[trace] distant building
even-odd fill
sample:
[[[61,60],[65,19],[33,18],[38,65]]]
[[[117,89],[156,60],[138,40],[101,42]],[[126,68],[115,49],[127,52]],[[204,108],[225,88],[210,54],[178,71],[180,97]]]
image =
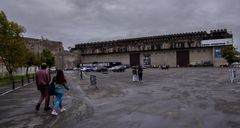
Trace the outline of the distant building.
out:
[[[175,34],[144,37],[126,39],[122,39],[109,41],[96,42],[84,43],[77,44],[73,50],[78,51],[82,58],[82,63],[101,62],[122,62],[123,64],[138,65],[145,65],[149,66],[158,65],[168,65],[171,67],[176,67],[178,66],[183,67],[191,65],[209,65],[218,66],[227,64],[227,61],[222,57],[221,52],[223,47],[233,45],[232,34],[225,29],[219,30],[211,30],[209,34],[205,31],[186,33],[181,33]]]
[[[25,37],[24,38],[26,42],[26,46],[31,50],[37,54],[39,57],[43,50],[43,49],[47,49],[51,51],[54,54],[55,58],[55,64],[57,68],[61,68],[64,69],[64,52],[63,43],[59,41],[53,41],[45,39],[37,39]],[[1,77],[9,75],[6,68],[3,62],[2,63],[2,58],[0,58],[0,75]],[[19,67],[15,72],[16,76],[18,74],[22,74],[26,72],[26,68],[24,67]],[[29,67],[29,73],[31,73],[35,72],[36,68],[35,70],[34,67]],[[66,60],[68,59],[66,58],[65,58]]]
[[[64,64],[64,68],[67,69],[72,69],[76,67],[77,67],[78,64],[81,63],[80,59],[80,55],[77,53],[76,52],[64,51],[64,55],[63,53],[64,57],[64,62],[63,60]]]
[[[40,56],[41,52],[42,54],[43,49],[47,49],[51,51],[54,55],[55,57],[56,67],[60,68],[64,68],[64,61],[63,63],[64,59],[63,52],[64,52],[63,43],[59,41],[53,41],[46,39],[36,39],[32,38],[24,37],[25,40],[28,48],[34,52],[39,56]]]

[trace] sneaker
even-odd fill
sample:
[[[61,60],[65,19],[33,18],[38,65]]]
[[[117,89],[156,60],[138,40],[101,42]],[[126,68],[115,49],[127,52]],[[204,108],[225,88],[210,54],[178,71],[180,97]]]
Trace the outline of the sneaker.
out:
[[[37,104],[35,109],[38,111],[39,111],[40,105],[41,104]]]
[[[65,108],[61,108],[60,111],[61,112],[63,112],[67,110]]]
[[[51,114],[55,116],[59,115],[58,114],[55,110],[52,110]]]
[[[52,109],[49,107],[45,107],[44,110],[47,111]]]

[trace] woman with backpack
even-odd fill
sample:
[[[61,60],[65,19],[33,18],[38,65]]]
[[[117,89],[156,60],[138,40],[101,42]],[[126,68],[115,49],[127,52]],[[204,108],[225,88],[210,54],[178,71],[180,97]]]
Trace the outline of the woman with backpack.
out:
[[[55,92],[56,100],[55,100],[53,109],[51,113],[51,114],[56,116],[58,115],[57,110],[60,110],[60,112],[64,112],[66,110],[62,105],[62,98],[64,94],[64,90],[66,89],[69,90],[69,89],[66,85],[67,82],[65,78],[64,74],[62,70],[58,70],[55,78],[54,84],[55,88]]]

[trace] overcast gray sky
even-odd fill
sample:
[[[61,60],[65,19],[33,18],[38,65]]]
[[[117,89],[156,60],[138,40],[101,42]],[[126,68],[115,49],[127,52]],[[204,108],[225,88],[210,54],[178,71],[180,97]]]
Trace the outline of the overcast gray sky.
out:
[[[24,26],[27,31],[23,36],[35,38],[40,38],[42,36],[51,40],[62,41],[66,50],[68,46],[74,46],[75,44],[87,42],[113,40],[117,39],[157,35],[199,31],[209,31],[213,29],[227,29],[233,33],[235,46],[240,47],[240,0],[0,0],[0,10],[3,10],[6,14],[9,20],[14,21]]]

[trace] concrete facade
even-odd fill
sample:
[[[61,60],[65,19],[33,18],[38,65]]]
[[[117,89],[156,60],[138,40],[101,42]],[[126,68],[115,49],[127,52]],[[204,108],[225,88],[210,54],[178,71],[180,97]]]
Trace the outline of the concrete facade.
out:
[[[221,56],[221,51],[224,47],[233,45],[232,36],[225,28],[220,30],[211,30],[209,34],[206,31],[202,32],[182,33],[178,34],[164,35],[160,36],[144,37],[128,39],[115,40],[111,41],[97,42],[85,43],[77,44],[73,50],[77,50],[82,57],[83,63],[102,62],[121,62],[124,64],[130,64],[134,61],[131,61],[131,54],[140,54],[140,57],[133,58],[141,61],[136,65],[144,65],[157,66],[165,64],[174,67],[179,66],[202,65],[212,65],[214,66],[227,65],[227,61]]]
[[[24,37],[24,38],[26,42],[27,47],[38,55],[40,55],[42,53],[43,49],[47,49],[51,51],[54,55],[55,57],[56,67],[64,68],[62,67],[64,67],[63,60],[64,59],[63,52],[64,52],[63,43],[59,41],[53,41],[46,39],[40,39],[30,38]]]
[[[201,65],[205,63],[203,62],[210,62],[214,66],[218,66],[227,64],[227,61],[223,58],[216,58],[212,57],[214,56],[213,48],[201,48],[197,49],[189,49],[189,60],[190,64],[197,64]],[[150,55],[151,65],[156,66],[163,65],[165,64],[170,66],[171,67],[175,67],[177,66],[176,55],[176,51],[174,50],[168,50],[170,51],[166,51],[162,52],[161,51],[153,52],[144,52],[140,53],[140,65],[144,65],[144,54],[148,54]],[[122,62],[122,64],[129,64],[130,62],[130,55],[127,53],[120,53],[116,54],[112,54],[96,55],[87,55],[83,56],[83,61],[84,63],[99,62]]]
[[[63,54],[64,58],[63,60],[64,66],[64,68],[67,69],[72,69],[77,66],[80,62],[81,59],[79,54],[75,52],[66,51],[65,50]]]
[[[129,64],[129,54],[125,53],[120,53],[122,54],[113,54],[97,55],[89,55],[83,56],[83,61],[84,63],[99,62],[122,62],[124,64]]]

